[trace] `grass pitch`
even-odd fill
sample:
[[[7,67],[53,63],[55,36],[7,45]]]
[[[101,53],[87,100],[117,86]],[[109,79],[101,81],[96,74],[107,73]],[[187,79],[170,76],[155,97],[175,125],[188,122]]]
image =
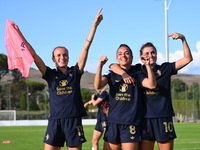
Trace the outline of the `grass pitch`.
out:
[[[44,147],[43,138],[46,130],[46,126],[10,126],[6,127],[1,125],[0,130],[0,150],[40,150],[44,149]],[[174,150],[200,150],[200,123],[175,123],[175,130],[178,138],[174,140]],[[84,125],[84,130],[87,141],[87,142],[83,144],[82,149],[85,150],[91,150],[92,148],[92,139],[93,131],[95,126],[93,125]],[[100,149],[103,149],[103,139],[101,138],[99,145]],[[67,150],[67,149],[66,145],[65,147],[61,148],[61,150]],[[157,144],[155,144],[155,150],[158,150]],[[5,141],[10,141],[10,143],[2,143]]]

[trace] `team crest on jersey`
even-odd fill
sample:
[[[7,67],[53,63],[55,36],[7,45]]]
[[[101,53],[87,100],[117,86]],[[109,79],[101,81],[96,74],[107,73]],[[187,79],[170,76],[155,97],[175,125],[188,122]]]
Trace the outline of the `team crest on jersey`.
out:
[[[157,70],[157,73],[160,77],[161,75],[161,71],[159,70]]]
[[[60,82],[59,80],[59,85],[62,87],[66,86],[68,83],[68,81],[66,80],[61,80]]]
[[[128,84],[122,83],[124,84],[121,84],[119,88],[121,89],[118,89],[122,92],[126,92],[128,89]]]

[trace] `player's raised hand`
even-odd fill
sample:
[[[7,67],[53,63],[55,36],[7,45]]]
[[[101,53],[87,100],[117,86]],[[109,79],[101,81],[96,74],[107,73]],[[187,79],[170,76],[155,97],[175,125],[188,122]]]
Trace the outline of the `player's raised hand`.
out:
[[[168,37],[172,37],[174,41],[175,40],[180,39],[182,40],[185,39],[185,36],[181,34],[174,32],[173,34],[169,35],[168,36]]]
[[[97,14],[95,20],[94,24],[97,26],[98,26],[103,19],[103,15],[101,14],[102,8],[101,8]]]
[[[103,66],[107,61],[108,60],[107,56],[101,56],[100,59],[99,63]]]

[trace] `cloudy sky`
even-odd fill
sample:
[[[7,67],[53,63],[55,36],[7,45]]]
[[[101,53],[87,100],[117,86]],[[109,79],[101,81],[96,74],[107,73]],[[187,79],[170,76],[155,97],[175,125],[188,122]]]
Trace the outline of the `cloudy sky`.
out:
[[[8,19],[14,21],[19,27],[26,38],[33,47],[37,53],[43,60],[47,66],[54,68],[55,66],[51,58],[53,49],[58,46],[66,46],[69,50],[70,59],[69,66],[75,65],[78,60],[81,51],[86,38],[90,30],[96,15],[100,8],[103,8],[102,14],[104,18],[97,30],[94,40],[90,49],[88,58],[85,70],[94,73],[96,72],[100,56],[105,55],[110,59],[104,67],[104,72],[107,70],[110,63],[116,63],[116,50],[120,44],[128,44],[133,51],[134,59],[133,64],[139,62],[139,50],[142,45],[147,42],[152,42],[156,47],[158,51],[158,63],[160,64],[166,61],[165,58],[165,9],[164,0],[103,0],[99,1],[91,0],[75,0],[71,1],[63,0],[59,0],[55,1],[51,0],[36,0],[32,1],[24,0],[0,0],[0,53],[7,54],[5,46],[5,34],[6,20]],[[193,55],[193,61],[187,66],[179,71],[179,73],[194,74],[200,75],[200,21],[199,17],[200,13],[200,0],[168,0],[168,35],[177,32],[183,34],[186,38]],[[181,40],[173,40],[169,37],[169,61],[172,62],[177,60],[183,57],[183,49]],[[37,69],[34,62],[31,67]]]

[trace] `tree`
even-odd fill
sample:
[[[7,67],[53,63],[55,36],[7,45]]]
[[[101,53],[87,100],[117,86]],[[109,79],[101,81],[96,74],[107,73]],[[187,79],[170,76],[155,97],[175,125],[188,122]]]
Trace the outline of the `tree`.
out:
[[[9,71],[8,69],[7,56],[3,54],[0,54],[0,82],[2,78],[6,73],[10,72]]]
[[[199,116],[197,116],[199,120],[200,116],[200,108],[199,110],[200,106],[199,101],[200,94],[199,96],[200,92],[200,88],[199,90],[200,86],[198,83],[193,83],[190,87],[188,91],[188,97],[189,99],[193,99],[193,95],[194,97],[195,104],[196,106],[197,114]]]
[[[12,98],[11,96],[11,103],[12,101],[11,105],[13,108],[11,109],[20,108],[21,94],[24,92],[26,92],[26,83],[23,81],[19,81],[17,82],[13,82],[10,86]]]
[[[171,85],[174,86],[175,93],[176,91],[177,93],[185,91],[185,87],[187,86],[183,81],[177,78],[178,79],[172,79],[171,81]]]
[[[194,94],[195,101],[196,100],[200,99],[199,98],[199,84],[198,83],[194,83],[189,87],[188,92],[188,97],[189,99],[193,99],[193,92]]]
[[[25,80],[26,79],[22,76],[21,72],[17,69],[13,69],[15,70],[12,70],[12,76],[14,77],[12,82],[15,83],[20,82]]]
[[[7,60],[7,56],[3,54],[0,54],[0,82],[2,78],[2,77],[8,73],[9,72],[8,67]],[[2,86],[0,84],[0,109],[4,109],[5,107],[5,100],[4,95],[2,90]]]
[[[21,99],[20,103],[21,105],[20,106],[21,110],[26,110],[27,106],[26,98],[26,94],[27,93],[23,92],[21,94]]]
[[[91,97],[92,94],[90,90],[81,88],[81,92],[82,98],[83,103],[85,103],[92,98]]]
[[[42,95],[41,92],[42,91],[43,91],[46,85],[44,83],[38,82],[27,80],[25,80],[26,86],[29,87],[30,97],[30,110],[35,110],[39,109],[39,103],[40,99],[44,97],[43,93]]]

